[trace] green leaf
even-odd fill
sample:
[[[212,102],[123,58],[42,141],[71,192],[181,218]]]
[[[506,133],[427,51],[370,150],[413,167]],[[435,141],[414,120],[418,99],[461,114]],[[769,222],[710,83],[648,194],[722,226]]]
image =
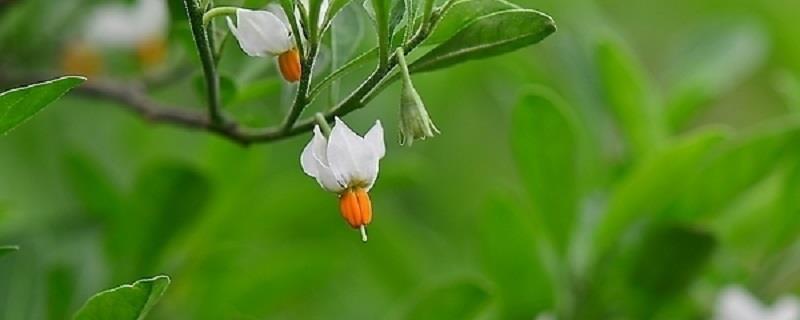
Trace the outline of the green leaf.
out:
[[[90,158],[84,155],[75,153],[67,156],[65,160],[65,167],[66,179],[69,184],[71,190],[86,212],[92,216],[106,222],[116,215],[120,214],[124,205],[122,199],[122,193],[119,187],[115,185],[107,173],[102,170],[101,166]]]
[[[526,9],[512,9],[483,16],[471,22],[452,37],[436,47],[412,63],[408,68],[413,72],[425,72],[447,67],[470,60],[490,57],[506,53],[537,43],[556,31],[555,22],[548,16],[538,11]]]
[[[538,248],[543,244],[538,239],[535,221],[525,216],[527,212],[514,206],[517,201],[500,196],[493,196],[481,214],[476,215],[478,230],[475,247],[479,250],[480,261],[484,272],[495,286],[498,297],[502,302],[500,319],[523,319],[553,305],[553,283]]]
[[[348,61],[356,55],[361,53],[359,51],[363,42],[366,32],[367,27],[366,22],[363,16],[363,12],[354,6],[350,6],[342,11],[333,22],[330,28],[329,37],[333,37],[334,41],[331,49],[336,57],[336,68],[342,65],[341,61]]]
[[[626,272],[628,283],[631,292],[630,299],[636,303],[638,316],[633,318],[650,319],[660,311],[658,307],[667,306],[672,299],[684,295],[687,288],[696,278],[710,259],[716,244],[714,237],[707,231],[676,225],[661,225],[648,229],[642,239],[638,242],[631,259],[630,267]]]
[[[672,87],[667,110],[668,125],[674,131],[682,128],[705,108],[753,75],[766,61],[769,51],[768,36],[764,30],[754,23],[744,22],[734,22],[720,23],[716,21],[712,26],[702,26],[690,33],[673,59],[673,64],[669,67]]]
[[[521,9],[520,7],[504,0],[459,0],[454,3],[444,14],[440,21],[436,25],[430,36],[424,42],[425,45],[431,45],[440,43],[450,38],[472,21],[480,17],[494,13],[511,9]]]
[[[69,76],[6,91],[0,94],[0,134],[5,134],[29,119],[49,104],[55,101],[71,89],[85,81],[86,77]]]
[[[46,279],[47,293],[46,297],[47,305],[47,319],[56,320],[68,319],[71,313],[69,309],[73,301],[76,290],[77,283],[74,270],[68,266],[64,265],[56,265],[48,271]]]
[[[463,280],[440,286],[426,292],[416,295],[419,299],[413,303],[407,311],[403,319],[407,319],[424,320],[429,319],[433,320],[446,319],[476,319],[488,307],[491,297],[487,291],[473,281]]]
[[[309,97],[316,97],[328,83],[348,74],[359,67],[364,65],[369,62],[373,61],[378,57],[376,48],[373,49],[353,58],[327,76],[314,85],[314,88],[310,92]]]
[[[220,90],[221,100],[222,104],[226,106],[232,102],[236,97],[238,91],[238,87],[235,81],[230,77],[221,74],[219,78],[220,82]],[[197,75],[192,79],[192,83],[196,93],[201,97],[206,97],[206,87],[205,78],[201,75]]]
[[[266,97],[275,95],[280,92],[282,81],[273,77],[254,81],[253,82],[249,82],[238,89],[235,96],[230,103],[231,106],[235,106],[262,99]]]
[[[775,169],[775,164],[789,153],[800,148],[800,143],[797,142],[800,137],[800,118],[791,118],[775,122],[766,123],[760,128],[737,138],[724,146],[720,153],[708,162],[703,164],[699,173],[695,177],[691,177],[691,183],[686,189],[676,207],[671,210],[671,214],[686,219],[713,218],[732,202]]]
[[[467,24],[479,17],[496,12],[520,8],[510,3],[502,0],[462,0],[457,2],[447,11],[442,19],[437,25],[430,37],[425,40],[424,45],[431,45],[438,44],[450,38],[454,35]],[[351,59],[340,67],[317,83],[311,91],[310,97],[315,97],[320,93],[324,86],[330,82],[348,74],[354,70],[366,64],[374,61],[377,57],[377,48],[374,48]],[[369,14],[370,18],[374,20],[374,14],[368,0],[364,2],[365,8]],[[397,35],[393,41],[393,46],[402,38]],[[398,77],[392,77],[387,83],[400,78]]]
[[[327,17],[325,17],[326,25],[328,25],[342,9],[343,9],[353,0],[331,0],[330,3],[327,13]]]
[[[5,246],[0,246],[0,256],[2,256],[10,253],[15,252],[19,250],[19,246],[13,245],[3,245]]]
[[[727,132],[717,129],[706,129],[679,140],[658,151],[637,165],[620,183],[611,197],[607,211],[600,221],[596,229],[593,254],[598,255],[605,254],[613,245],[634,222],[660,214],[669,204],[673,203],[680,192],[687,185],[686,177],[690,177],[699,170],[698,164],[709,157],[716,148],[727,136]]]
[[[184,1],[167,1],[170,19],[174,23],[185,23],[188,19],[184,5]]]
[[[553,92],[543,89],[532,90],[523,96],[515,109],[512,127],[512,146],[517,166],[526,185],[536,213],[546,226],[550,236],[562,253],[565,251],[575,225],[580,196],[578,188],[578,172],[580,152],[579,137],[575,115],[567,105]]]
[[[323,0],[309,0],[305,3],[309,5],[306,9],[308,14],[308,22],[305,26],[313,31],[308,32],[317,32],[319,33],[312,36],[317,37],[317,39],[321,39],[322,32],[325,30],[317,30],[318,26],[325,22],[326,17],[320,16]],[[327,26],[322,25],[323,28]]]
[[[780,72],[776,81],[776,87],[782,98],[782,99],[794,115],[795,114],[800,114],[800,79],[795,74],[785,70]]]
[[[405,0],[396,0],[390,11],[389,16],[388,22],[389,26],[389,34],[394,35],[397,28],[402,22],[406,12],[406,4]]]
[[[148,313],[163,295],[170,283],[170,278],[164,275],[160,275],[153,278],[139,280],[131,285],[124,285],[101,292],[91,297],[81,309],[75,315],[75,320],[140,320],[145,318]]]
[[[242,5],[241,7],[246,8],[264,8],[271,2],[273,1],[269,0],[245,0]],[[182,1],[173,1],[179,3],[177,4],[182,4]]]
[[[390,48],[392,39],[390,16],[392,7],[392,0],[369,0],[371,4],[371,7],[374,13],[374,23],[377,33],[378,43],[379,61],[381,65],[383,65],[388,62],[389,53],[391,52]]]
[[[596,50],[596,59],[607,102],[627,142],[631,154],[635,157],[645,156],[659,146],[663,139],[663,130],[660,122],[658,106],[642,69],[631,54],[624,51],[620,45],[610,41],[606,41],[599,44]]]

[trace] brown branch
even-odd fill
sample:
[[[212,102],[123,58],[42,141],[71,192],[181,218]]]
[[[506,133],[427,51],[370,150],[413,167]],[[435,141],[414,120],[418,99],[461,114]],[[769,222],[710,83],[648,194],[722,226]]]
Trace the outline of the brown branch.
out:
[[[151,122],[171,124],[191,129],[211,132],[244,146],[254,143],[263,143],[281,140],[311,131],[317,123],[313,116],[287,128],[279,124],[274,127],[256,129],[242,127],[234,121],[214,122],[209,118],[209,114],[196,108],[168,106],[151,98],[147,93],[148,83],[126,83],[109,80],[92,79],[72,90],[72,93],[113,102]],[[331,121],[338,116],[343,116],[362,107],[381,89],[379,85],[392,71],[397,64],[397,56],[391,55],[388,64],[385,68],[378,67],[355,91],[329,111],[323,115],[326,120]],[[453,1],[449,1],[443,7],[436,11],[432,17],[433,23],[423,28],[403,46],[405,52],[410,53],[424,41],[430,33],[432,27]],[[2,71],[9,69],[0,67],[0,84],[13,86],[44,81],[56,77],[52,75],[37,75],[13,76]]]

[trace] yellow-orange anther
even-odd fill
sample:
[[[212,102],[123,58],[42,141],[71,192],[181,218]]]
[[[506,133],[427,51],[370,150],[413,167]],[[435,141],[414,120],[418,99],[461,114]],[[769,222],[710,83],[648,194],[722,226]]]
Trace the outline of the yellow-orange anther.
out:
[[[278,56],[278,62],[279,68],[284,79],[289,82],[296,82],[300,80],[302,67],[301,66],[299,51],[295,48],[283,53]]]
[[[167,49],[165,40],[160,37],[155,37],[141,42],[136,46],[137,55],[141,65],[145,68],[151,68],[161,63],[165,58]]]
[[[372,219],[372,206],[368,194],[364,189],[358,188],[348,189],[341,193],[340,198],[340,209],[343,217],[351,227],[358,228],[363,225],[368,225]]]
[[[103,68],[102,58],[99,53],[89,46],[82,43],[73,43],[66,47],[61,60],[61,65],[64,73],[74,75],[81,75],[89,77],[95,76],[99,74]]]

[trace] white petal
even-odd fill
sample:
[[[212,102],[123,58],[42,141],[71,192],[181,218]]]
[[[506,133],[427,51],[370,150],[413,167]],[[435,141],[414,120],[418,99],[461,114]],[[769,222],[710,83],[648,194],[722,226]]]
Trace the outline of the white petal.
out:
[[[720,295],[717,302],[714,320],[756,320],[763,319],[765,311],[762,305],[743,288],[739,286],[731,286],[724,289]]]
[[[319,159],[314,158],[318,161],[318,171],[317,180],[321,187],[326,190],[331,192],[338,193],[346,188],[336,179],[331,169],[320,162]]]
[[[232,32],[237,39],[243,51],[250,56],[263,56],[267,54],[278,55],[287,51],[293,47],[292,39],[289,31],[284,23],[277,17],[273,14],[267,11],[258,11],[243,9],[237,9],[237,21],[238,25],[234,26],[233,22],[228,19],[228,24]]]
[[[373,126],[366,134],[364,137],[364,139],[367,144],[373,151],[378,158],[379,159],[383,158],[385,154],[385,150],[384,135],[382,125],[379,119]]]
[[[369,188],[377,177],[378,169],[378,162],[379,158],[369,145],[362,138],[357,135],[343,122],[337,116],[335,125],[331,133],[329,140],[327,153],[329,165],[334,175],[338,181],[348,187],[357,184],[362,184]]]
[[[165,34],[168,21],[168,14],[165,0],[140,0],[133,6],[115,3],[98,6],[89,16],[86,21],[84,38],[89,44],[104,47],[113,47],[128,48],[133,47],[145,41],[161,38]]]
[[[276,3],[271,3],[266,6],[266,10],[272,13],[281,20],[281,21],[284,25],[289,26],[289,20],[287,15],[284,11],[281,5],[280,5]]]
[[[314,135],[311,140],[306,146],[301,154],[301,166],[306,174],[315,178],[322,187],[327,190],[333,192],[339,192],[344,189],[336,179],[327,163],[327,140],[321,132],[317,125],[314,129]]]
[[[796,320],[800,319],[800,301],[795,297],[783,297],[776,302],[772,309],[769,319],[774,320]]]
[[[304,149],[301,154],[301,165],[305,173],[308,175],[317,178],[319,170],[318,165],[320,162],[327,165],[327,140],[321,132],[318,126],[315,126],[314,130],[314,134],[311,140]]]
[[[130,28],[138,29],[144,39],[143,40],[158,38],[163,35],[168,27],[169,19],[169,14],[167,4],[165,0],[139,0],[135,13],[137,23],[135,27],[129,25]]]

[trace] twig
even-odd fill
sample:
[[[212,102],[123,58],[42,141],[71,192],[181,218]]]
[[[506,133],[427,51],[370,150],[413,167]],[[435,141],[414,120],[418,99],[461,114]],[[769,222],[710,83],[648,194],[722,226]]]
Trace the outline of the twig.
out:
[[[223,118],[221,112],[221,103],[219,79],[211,46],[209,30],[206,29],[203,23],[203,19],[204,11],[199,6],[196,0],[184,0],[185,6],[189,20],[193,36],[203,68],[204,76],[206,83],[208,98],[208,111],[209,117],[214,125],[223,123]]]
[[[139,115],[147,120],[157,123],[166,123],[197,130],[209,131],[244,146],[256,143],[265,143],[281,140],[311,131],[317,123],[318,116],[312,116],[295,124],[294,120],[298,118],[308,101],[304,101],[290,113],[293,125],[288,126],[284,123],[278,126],[258,129],[241,127],[234,121],[225,121],[224,119],[212,120],[212,114],[195,111],[191,108],[167,106],[151,98],[147,93],[145,85],[141,83],[124,83],[98,79],[92,79],[72,91],[74,93],[119,103],[122,107]],[[397,65],[397,57],[393,55],[388,58],[388,65],[384,68],[378,67],[354,92],[322,116],[327,121],[331,121],[338,116],[342,116],[361,108],[381,90],[379,86]],[[7,68],[0,68],[0,84],[17,85],[38,82],[54,78],[49,75],[41,75],[13,76],[6,72]],[[410,53],[428,37],[432,28],[444,10],[436,10],[432,16],[433,21],[427,28],[423,27],[403,46],[405,52]],[[310,64],[306,68],[306,84],[299,97],[306,99],[311,70],[311,62],[304,62]],[[313,61],[312,57],[316,54],[316,48],[309,48],[309,54],[305,61]],[[451,1],[442,6],[445,10]],[[187,5],[195,0],[185,0]]]

